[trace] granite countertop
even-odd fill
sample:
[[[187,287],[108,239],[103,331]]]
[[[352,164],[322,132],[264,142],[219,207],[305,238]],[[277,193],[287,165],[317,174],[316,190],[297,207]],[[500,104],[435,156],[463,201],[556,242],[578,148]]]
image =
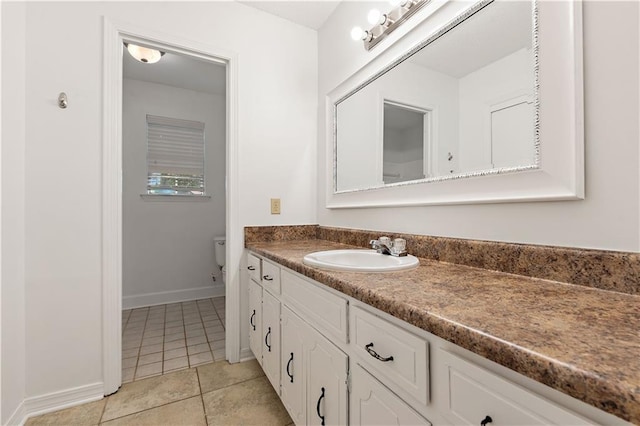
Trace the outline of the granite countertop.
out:
[[[314,251],[347,248],[360,248],[326,240],[311,239],[293,241],[247,242],[247,248],[282,265],[506,367],[630,422],[640,425],[640,296],[633,295],[424,259],[420,259],[420,267],[410,271],[382,273],[331,272],[307,266],[302,263],[303,256]]]

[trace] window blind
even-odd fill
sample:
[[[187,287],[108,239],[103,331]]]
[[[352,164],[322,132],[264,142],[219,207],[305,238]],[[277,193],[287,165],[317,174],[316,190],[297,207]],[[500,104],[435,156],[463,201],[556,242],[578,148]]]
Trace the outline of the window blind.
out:
[[[164,175],[186,175],[204,177],[204,123],[194,121],[147,115],[147,127],[148,151],[147,156],[148,174],[157,173]]]

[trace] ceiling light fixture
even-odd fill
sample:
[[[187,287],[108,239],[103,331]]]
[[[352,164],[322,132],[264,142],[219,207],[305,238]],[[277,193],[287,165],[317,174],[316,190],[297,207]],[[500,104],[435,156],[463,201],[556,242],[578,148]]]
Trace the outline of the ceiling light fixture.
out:
[[[140,46],[133,44],[124,42],[124,44],[131,56],[137,60],[143,63],[148,63],[150,64],[158,62],[165,53],[158,50]]]
[[[368,30],[364,30],[356,25],[351,31],[351,37],[355,40],[363,40],[366,51],[370,50],[425,5],[432,0],[391,0],[390,3],[394,6],[392,10],[385,14],[374,8],[368,13],[367,20],[373,27]]]

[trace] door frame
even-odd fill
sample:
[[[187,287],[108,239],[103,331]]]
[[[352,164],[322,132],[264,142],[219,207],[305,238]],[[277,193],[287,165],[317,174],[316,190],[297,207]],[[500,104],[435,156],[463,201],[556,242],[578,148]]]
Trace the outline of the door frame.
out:
[[[239,274],[243,240],[239,220],[238,174],[237,113],[238,90],[237,83],[237,54],[217,47],[138,27],[127,23],[115,21],[104,17],[103,64],[102,194],[102,310],[103,374],[104,394],[108,395],[117,391],[122,384],[121,369],[122,333],[122,231],[122,125],[123,41],[139,42],[149,46],[214,62],[226,64],[226,248],[227,277],[226,282],[226,359],[232,363],[240,361],[240,279]]]

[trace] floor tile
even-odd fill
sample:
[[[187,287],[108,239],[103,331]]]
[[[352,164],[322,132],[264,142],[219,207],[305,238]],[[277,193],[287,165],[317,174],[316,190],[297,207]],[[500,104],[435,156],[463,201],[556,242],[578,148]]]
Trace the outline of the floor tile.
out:
[[[170,350],[164,352],[164,359],[166,360],[185,356],[187,355],[187,351],[185,347],[180,347],[182,348],[178,348]]]
[[[158,352],[156,353],[149,354],[147,355],[143,355],[138,358],[138,368],[143,365],[159,362],[163,361],[163,354],[162,352]]]
[[[26,421],[25,426],[52,425],[98,425],[107,399],[104,398],[98,401],[92,402],[50,413],[31,418]]]
[[[134,380],[135,367],[131,368],[127,368],[122,370],[122,383],[128,383]]]
[[[138,358],[136,355],[135,357],[123,359],[121,365],[123,369],[129,368],[136,367],[138,359]]]
[[[149,330],[145,331],[143,335],[143,339],[161,336],[165,335],[164,334],[164,328],[160,328],[162,329],[154,330]]]
[[[208,426],[219,425],[247,425],[251,424],[258,425],[273,425],[282,426],[290,424],[291,420],[277,395],[268,381],[265,377],[259,377],[234,386],[209,392],[202,396],[205,408]]]
[[[124,359],[138,356],[139,349],[140,348],[136,347],[135,348],[123,350],[122,353],[122,359]]]
[[[200,396],[196,396],[191,398],[161,406],[106,422],[101,424],[110,426],[139,425],[143,426],[172,425],[181,425],[206,426],[205,415]]]
[[[142,346],[140,350],[140,356],[146,355],[163,351],[163,344],[161,343],[159,344],[147,346]]]
[[[141,343],[141,339],[138,341],[127,341],[123,340],[122,345],[123,350],[134,349],[135,349],[139,348]]]
[[[163,367],[163,371],[166,372],[189,367],[188,356],[182,356],[184,357],[175,358],[164,361]]]
[[[117,393],[109,397],[103,414],[102,422],[136,413],[166,404],[198,395],[199,391],[197,374],[195,369],[189,369],[130,383],[123,385]]]
[[[189,355],[200,354],[198,353],[206,352],[211,350],[209,344],[207,343],[203,343],[197,345],[189,346],[187,347],[187,351]]]
[[[155,345],[163,342],[163,336],[159,336],[155,337],[151,337],[143,338],[142,342],[142,346],[145,347],[146,346]]]
[[[134,381],[140,379],[158,375],[162,374],[163,370],[163,362],[157,362],[155,363],[148,364],[141,366],[137,366],[134,377]]]
[[[205,334],[205,330],[203,329],[199,329],[195,330],[192,330],[186,331],[186,335],[189,339],[189,337],[204,336]]]
[[[181,319],[180,320],[168,321],[165,324],[165,328],[182,327],[183,325],[183,323]]]
[[[165,334],[164,339],[165,342],[169,342],[179,340],[183,340],[184,342],[185,337],[184,332],[179,332],[177,333],[169,334]]]
[[[178,326],[176,327],[166,328],[165,331],[165,335],[170,335],[180,333],[184,333],[184,327],[182,326]]]
[[[259,377],[264,376],[264,372],[256,360],[251,360],[246,362],[230,364],[226,361],[220,361],[197,367],[202,393],[208,392],[226,387]]]
[[[207,339],[206,335],[199,335],[201,336],[189,337],[186,340],[187,346],[191,346],[199,344],[206,343]]]
[[[186,347],[184,339],[179,339],[181,340],[177,340],[169,342],[165,341],[164,346],[164,351],[166,352],[170,350],[182,348]]]
[[[207,352],[199,353],[194,355],[190,355],[189,358],[189,363],[191,367],[196,366],[207,363],[213,362],[213,357],[212,352],[208,351]]]
[[[224,326],[219,317],[220,310],[224,310],[225,298],[207,299],[141,308],[122,312],[124,328],[123,333],[123,382],[138,380],[165,372],[201,365],[225,358]],[[157,364],[163,363],[161,369]]]

